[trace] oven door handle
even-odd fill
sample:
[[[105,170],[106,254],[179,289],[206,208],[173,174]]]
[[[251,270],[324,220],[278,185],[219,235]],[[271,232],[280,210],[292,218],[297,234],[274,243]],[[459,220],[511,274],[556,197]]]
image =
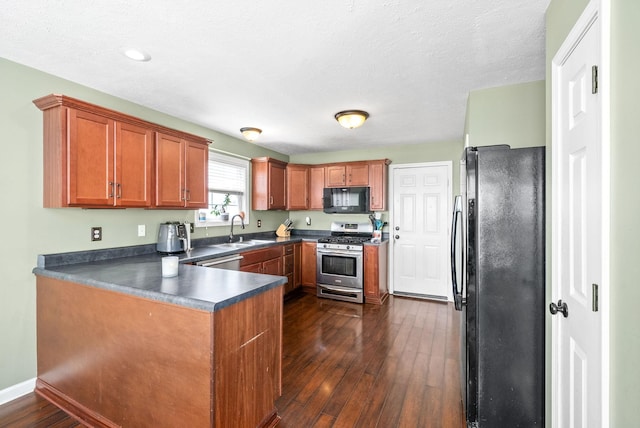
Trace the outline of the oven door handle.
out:
[[[352,250],[334,250],[336,249],[329,250],[325,250],[317,249],[317,253],[320,254],[330,255],[349,256],[357,257],[362,256],[363,252],[362,251]]]
[[[362,293],[363,289],[359,288],[349,287],[341,287],[329,285],[321,284],[317,284],[322,288],[323,288],[334,291],[341,292],[358,293]]]

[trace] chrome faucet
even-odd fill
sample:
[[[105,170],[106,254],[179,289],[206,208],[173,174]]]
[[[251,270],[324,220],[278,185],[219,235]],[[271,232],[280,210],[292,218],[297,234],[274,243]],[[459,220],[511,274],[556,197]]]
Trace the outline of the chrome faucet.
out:
[[[230,229],[229,242],[233,242],[233,238],[234,236],[233,232],[234,220],[238,216],[241,220],[241,228],[245,230],[244,219],[244,212],[240,212],[239,214],[235,214],[231,219],[231,225]]]

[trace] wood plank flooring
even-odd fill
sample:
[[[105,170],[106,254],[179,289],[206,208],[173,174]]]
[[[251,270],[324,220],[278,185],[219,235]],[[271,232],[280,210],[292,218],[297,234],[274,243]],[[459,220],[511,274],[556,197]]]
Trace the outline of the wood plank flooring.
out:
[[[353,304],[318,298],[309,294],[302,293],[287,300],[284,306],[283,339],[283,394],[276,403],[281,418],[278,428],[321,427],[403,427],[462,428],[464,424],[462,415],[459,370],[459,315],[448,304],[391,296],[383,306]],[[82,425],[43,399],[32,393],[4,405],[0,406],[0,427],[78,427]]]

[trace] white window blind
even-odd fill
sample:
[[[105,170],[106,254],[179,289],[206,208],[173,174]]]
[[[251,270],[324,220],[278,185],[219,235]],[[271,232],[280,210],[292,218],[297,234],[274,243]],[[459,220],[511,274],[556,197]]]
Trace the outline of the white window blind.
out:
[[[247,186],[248,161],[224,155],[210,151],[209,170],[208,182],[210,191],[226,193],[245,193]]]

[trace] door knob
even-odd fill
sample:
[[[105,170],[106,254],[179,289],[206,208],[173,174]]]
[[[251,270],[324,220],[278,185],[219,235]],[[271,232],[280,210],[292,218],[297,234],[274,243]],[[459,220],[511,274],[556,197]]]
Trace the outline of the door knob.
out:
[[[400,238],[399,235],[395,235],[395,239],[399,239]]]
[[[397,231],[400,229],[399,226],[396,226],[395,229]]]
[[[566,303],[559,299],[557,304],[552,302],[549,306],[550,313],[553,315],[557,314],[558,312],[562,313],[565,318],[568,317],[568,307]]]

